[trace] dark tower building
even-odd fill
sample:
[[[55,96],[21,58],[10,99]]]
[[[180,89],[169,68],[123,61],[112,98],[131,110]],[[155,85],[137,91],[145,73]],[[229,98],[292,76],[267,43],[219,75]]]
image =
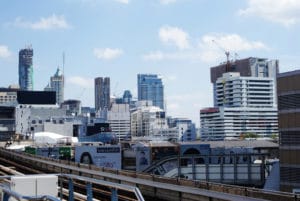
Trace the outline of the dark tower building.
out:
[[[110,107],[110,78],[108,77],[102,78],[104,77],[97,77],[99,78],[95,78],[95,107],[96,111],[108,110]]]
[[[23,90],[33,90],[33,64],[32,60],[33,56],[33,49],[30,47],[26,48],[19,51],[19,81],[20,89]]]
[[[279,74],[277,78],[278,109],[279,129],[280,145],[279,143],[280,153],[280,190],[284,191],[295,192],[299,193],[300,185],[300,157],[299,159],[300,151],[300,70],[289,72]]]

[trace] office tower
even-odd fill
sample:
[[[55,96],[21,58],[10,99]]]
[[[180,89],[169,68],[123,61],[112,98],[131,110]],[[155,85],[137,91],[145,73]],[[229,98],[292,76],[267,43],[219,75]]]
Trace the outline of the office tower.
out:
[[[56,93],[56,102],[59,106],[64,100],[64,76],[58,66],[56,73],[50,78],[50,83],[46,86],[44,90],[47,91],[55,91]]]
[[[96,111],[104,111],[104,110],[108,111],[110,107],[110,78],[108,77],[102,78],[104,77],[99,77],[95,78],[95,107]]]
[[[228,107],[277,107],[277,100],[275,91],[276,91],[274,80],[273,78],[263,77],[246,77],[240,76],[240,73],[224,73],[222,77],[218,78],[215,83],[216,89],[216,103],[218,107],[223,107],[221,106]]]
[[[278,115],[279,121],[279,133],[280,143],[279,147],[280,153],[280,190],[284,191],[295,192],[299,192],[300,186],[300,161],[299,157],[300,153],[300,70],[289,72],[279,74],[277,78],[278,109],[279,111]]]
[[[230,64],[229,72],[239,72],[241,77],[263,77],[276,78],[276,76],[279,70],[279,61],[277,60],[269,60],[265,58],[261,58],[249,57],[250,58],[242,59],[230,62],[229,66]],[[222,77],[225,72],[226,74],[226,63],[223,63],[217,66],[211,67],[211,82],[213,85],[214,95],[213,93],[214,99],[214,106],[217,106],[217,100],[216,102],[217,97],[216,92],[216,86],[215,84],[218,78]],[[275,96],[276,98],[276,93]]]
[[[154,106],[156,106],[162,109],[164,109],[164,87],[162,81],[163,80],[156,75],[152,74],[138,74],[138,99],[139,101],[144,100],[151,100]]]
[[[23,90],[33,90],[33,64],[32,60],[33,56],[33,49],[30,47],[26,48],[19,51],[19,81],[20,89]]]
[[[108,110],[107,116],[107,120],[113,132],[115,133],[119,140],[122,140],[127,139],[127,140],[131,139],[130,132],[130,111],[129,104],[125,104],[123,103],[119,104],[117,103],[113,103],[111,108],[109,112]]]
[[[276,84],[275,80],[279,69],[278,60],[270,60],[262,58],[255,58],[251,57],[245,59],[237,60],[229,63],[229,72],[226,72],[226,63],[221,64],[211,68],[211,81],[213,84],[214,104],[214,108],[205,108],[200,111],[201,137],[204,139],[218,140],[244,138],[245,136],[270,137],[278,134],[278,121],[277,112],[276,89]]]

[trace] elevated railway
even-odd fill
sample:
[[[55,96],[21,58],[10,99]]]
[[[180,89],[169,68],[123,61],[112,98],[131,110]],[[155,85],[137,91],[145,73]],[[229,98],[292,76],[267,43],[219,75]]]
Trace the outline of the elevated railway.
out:
[[[237,200],[256,201],[271,200],[300,201],[300,197],[294,194],[289,193],[266,191],[259,189],[242,187],[238,186],[226,185],[202,181],[196,181],[177,178],[166,178],[149,174],[144,174],[128,171],[122,171],[81,164],[68,161],[62,161],[48,158],[40,157],[4,149],[0,148],[0,158],[5,159],[8,165],[20,165],[23,167],[30,167],[33,171],[49,173],[71,174],[81,176],[88,178],[98,179],[118,184],[130,185],[134,187],[138,187],[146,200],[196,200],[225,200]]]

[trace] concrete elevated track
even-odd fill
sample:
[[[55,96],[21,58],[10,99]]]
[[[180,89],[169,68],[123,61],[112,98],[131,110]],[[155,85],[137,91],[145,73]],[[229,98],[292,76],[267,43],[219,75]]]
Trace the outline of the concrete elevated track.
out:
[[[13,151],[0,148],[0,158],[20,166],[23,167],[27,167],[27,171],[31,170],[38,172],[51,173],[72,174],[85,177],[103,180],[119,184],[131,185],[139,188],[142,194],[146,200],[170,200],[174,201],[189,200],[196,201],[200,200],[219,201],[235,201],[239,200],[252,201],[275,200],[294,201],[300,201],[300,197],[294,194],[281,192],[265,191],[260,189],[214,183],[202,181],[196,181],[183,179],[167,178],[148,174],[138,173],[130,171],[116,170],[71,162],[35,156],[20,152]]]

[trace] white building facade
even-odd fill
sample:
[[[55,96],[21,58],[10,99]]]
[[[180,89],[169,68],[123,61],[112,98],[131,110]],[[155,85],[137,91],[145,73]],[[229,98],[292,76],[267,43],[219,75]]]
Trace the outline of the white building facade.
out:
[[[229,72],[231,73],[224,73],[222,77],[217,79],[216,84],[216,100],[217,106],[222,107],[222,106],[227,107],[277,107],[276,90],[276,86],[273,78],[261,77],[241,77],[239,73],[235,73]]]
[[[66,110],[53,105],[18,105],[16,108],[16,134],[23,136],[30,137],[32,137],[35,132],[45,131],[44,130],[44,122],[49,121],[53,118],[60,118],[66,116]]]
[[[137,104],[137,108],[133,111],[131,113],[131,131],[132,139],[140,138],[149,139],[154,139],[154,138],[162,140],[177,138],[178,138],[178,133],[176,129],[169,129],[166,118],[165,111],[156,106],[152,106],[152,102],[150,101],[139,101]]]
[[[239,139],[246,135],[251,133],[258,137],[265,137],[269,138],[274,134],[278,134],[278,123],[277,108],[260,108],[238,107],[221,107],[217,108],[207,108],[200,111],[201,121],[201,140],[226,140]]]
[[[131,126],[130,119],[130,113],[129,104],[119,104],[113,103],[111,108],[109,112],[108,110],[107,116],[107,120],[109,124],[112,131],[113,132],[115,133],[119,140],[129,139],[131,138],[130,131],[130,124]]]
[[[208,140],[237,139],[247,134],[252,134],[258,137],[270,137],[275,134],[278,134],[277,100],[276,99],[276,87],[274,78],[266,77],[241,77],[239,73],[230,73],[223,73],[223,77],[217,79],[215,86],[215,100],[218,107],[201,109],[200,113],[201,133],[201,139]]]

